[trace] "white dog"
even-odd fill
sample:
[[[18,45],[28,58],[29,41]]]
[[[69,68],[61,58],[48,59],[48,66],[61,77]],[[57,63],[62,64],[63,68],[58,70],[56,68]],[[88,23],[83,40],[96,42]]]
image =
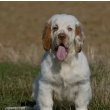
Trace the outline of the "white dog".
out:
[[[67,101],[70,103],[74,103],[75,105],[76,110],[87,110],[87,107],[89,103],[91,96],[90,75],[90,71],[88,63],[86,58],[84,54],[81,49],[82,49],[83,42],[85,38],[84,34],[82,30],[80,22],[73,16],[72,15],[62,14],[58,14],[51,17],[46,24],[45,27],[42,40],[43,40],[43,46],[46,51],[43,58],[41,62],[41,70],[39,75],[36,79],[33,85],[33,92],[32,96],[36,102],[36,108],[42,110],[52,110],[54,100],[61,101]]]

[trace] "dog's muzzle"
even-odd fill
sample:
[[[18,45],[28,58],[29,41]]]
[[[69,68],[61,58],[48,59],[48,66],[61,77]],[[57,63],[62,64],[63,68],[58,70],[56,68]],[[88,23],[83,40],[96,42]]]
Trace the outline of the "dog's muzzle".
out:
[[[64,33],[59,33],[58,36],[57,41],[58,39],[58,43],[55,48],[56,56],[58,60],[62,61],[66,58],[68,50],[69,49],[65,46],[66,38],[66,34]]]

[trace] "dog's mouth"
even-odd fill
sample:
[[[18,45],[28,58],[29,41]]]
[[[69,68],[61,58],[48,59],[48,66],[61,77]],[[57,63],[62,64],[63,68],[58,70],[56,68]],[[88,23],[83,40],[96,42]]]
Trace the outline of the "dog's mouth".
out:
[[[56,46],[55,50],[57,59],[61,61],[63,61],[66,57],[68,52],[68,48],[62,43],[60,45]]]

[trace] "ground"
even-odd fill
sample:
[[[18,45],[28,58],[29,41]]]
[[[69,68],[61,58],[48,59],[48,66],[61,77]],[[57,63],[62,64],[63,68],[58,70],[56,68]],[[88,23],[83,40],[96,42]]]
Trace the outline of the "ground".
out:
[[[48,18],[54,14],[59,13],[64,13],[71,14],[77,17],[83,26],[86,38],[83,50],[88,58],[90,65],[92,74],[91,79],[92,86],[93,92],[93,98],[88,109],[93,110],[110,110],[110,99],[107,97],[110,97],[110,81],[109,79],[110,75],[110,71],[109,67],[110,63],[110,22],[109,23],[110,17],[110,2],[0,2],[0,63],[0,102],[0,109],[3,109],[7,106],[12,106],[19,105],[19,101],[20,102],[26,99],[30,99],[32,82],[34,78],[37,73],[39,66],[38,66],[42,55],[44,51],[42,47],[42,32],[44,25]],[[64,110],[68,108],[63,107]]]

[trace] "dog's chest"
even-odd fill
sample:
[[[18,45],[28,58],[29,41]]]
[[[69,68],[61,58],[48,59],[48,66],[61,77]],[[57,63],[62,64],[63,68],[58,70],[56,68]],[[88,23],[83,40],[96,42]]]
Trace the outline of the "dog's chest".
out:
[[[62,67],[54,67],[54,74],[52,74],[54,81],[54,83],[61,85],[65,86],[64,87],[68,86],[68,85],[73,83],[75,80],[77,76],[76,71],[75,73],[76,69],[76,68],[71,65],[70,65],[65,64],[65,65],[60,66]]]
[[[78,91],[78,85],[77,84],[73,84],[73,85],[68,83],[68,82],[65,81],[61,79],[61,82],[56,84],[52,86],[53,88],[53,95],[54,99],[60,101],[64,101],[73,102]]]
[[[63,65],[61,69],[59,70],[61,71],[57,71],[60,73],[55,73],[54,76],[53,88],[53,92],[55,99],[62,100],[64,100],[73,101],[75,97],[75,95],[77,92],[78,88],[77,84],[74,83],[74,79],[75,75],[74,76],[74,71],[71,66]]]
[[[73,74],[72,67],[71,66],[63,65],[61,70],[59,74],[60,76],[63,81],[64,83],[65,81],[65,83],[70,81]]]

